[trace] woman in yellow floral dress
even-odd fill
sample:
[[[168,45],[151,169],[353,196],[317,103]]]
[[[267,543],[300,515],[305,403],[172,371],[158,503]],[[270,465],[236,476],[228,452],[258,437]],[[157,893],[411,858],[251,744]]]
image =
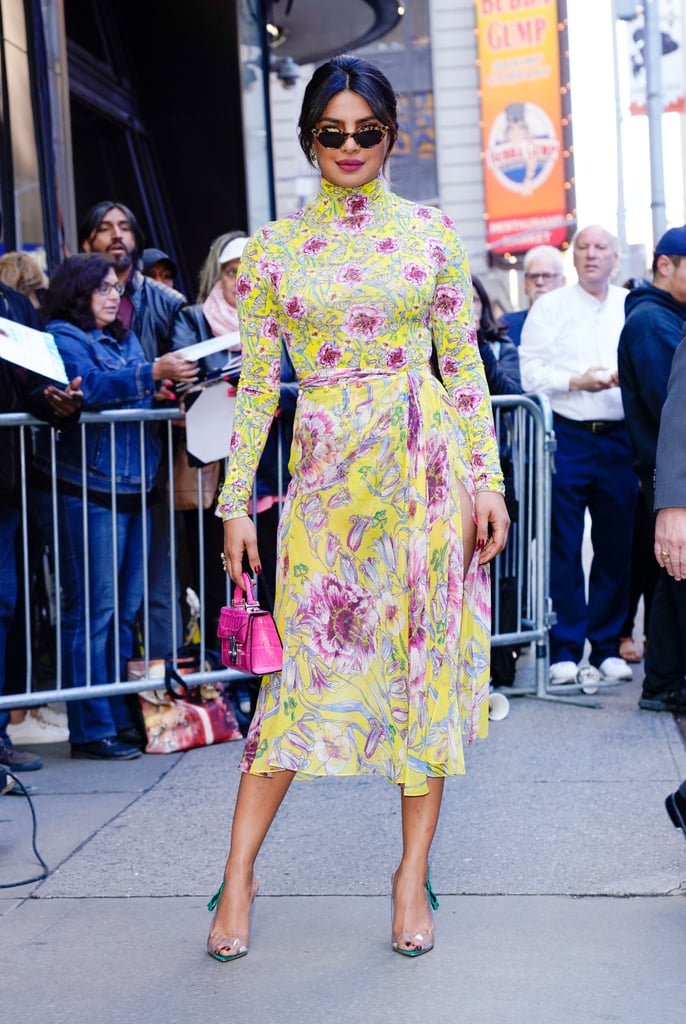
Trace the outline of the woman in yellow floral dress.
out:
[[[207,950],[215,959],[230,960],[247,953],[250,908],[258,887],[252,867],[263,840],[292,778],[369,773],[384,776],[401,787],[403,856],[391,883],[395,894],[392,949],[414,957],[434,946],[427,856],[438,820],[444,776],[464,773],[462,741],[486,734],[487,720],[490,608],[487,564],[504,546],[509,525],[488,394],[473,325],[469,265],[451,220],[439,211],[401,199],[387,190],[380,175],[397,136],[396,102],[390,83],[376,68],[354,57],[338,57],[318,69],[306,89],[299,126],[301,146],[323,175],[320,193],[302,212],[258,230],[242,255],[237,288],[244,355],[227,476],[218,501],[225,528],[225,556],[231,579],[240,584],[243,558],[259,573],[259,557],[252,520],[246,515],[253,475],[279,399],[280,343],[284,339],[300,382],[291,459],[292,477],[281,516],[275,616],[284,644],[283,672],[265,677],[244,752],[230,850]],[[442,383],[430,372],[432,345],[437,353]]]

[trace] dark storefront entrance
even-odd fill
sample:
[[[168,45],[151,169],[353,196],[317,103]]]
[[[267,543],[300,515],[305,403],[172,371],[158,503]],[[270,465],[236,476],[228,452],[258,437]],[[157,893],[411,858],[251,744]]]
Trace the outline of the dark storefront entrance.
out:
[[[139,216],[149,243],[173,254],[180,267],[180,284],[192,297],[198,268],[213,238],[226,230],[247,228],[240,95],[238,46],[235,4],[195,0],[192,7],[155,0],[121,0],[111,5],[92,0],[65,0],[65,15],[69,68],[74,183],[77,220],[94,202],[107,197],[124,201]]]

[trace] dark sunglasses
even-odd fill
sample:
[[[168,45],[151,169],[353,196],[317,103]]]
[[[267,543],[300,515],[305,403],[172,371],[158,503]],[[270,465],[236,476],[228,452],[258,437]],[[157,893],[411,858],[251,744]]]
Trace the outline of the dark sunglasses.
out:
[[[354,132],[347,133],[333,127],[322,127],[312,129],[312,134],[323,147],[330,149],[340,149],[345,143],[348,138],[352,138],[359,147],[363,149],[373,148],[379,144],[390,129],[385,126],[370,126],[364,127]]]

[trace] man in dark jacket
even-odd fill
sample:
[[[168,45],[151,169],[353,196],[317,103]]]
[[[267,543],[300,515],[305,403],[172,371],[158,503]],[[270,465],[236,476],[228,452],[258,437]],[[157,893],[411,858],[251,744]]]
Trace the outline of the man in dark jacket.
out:
[[[20,427],[4,427],[0,436],[0,695],[4,689],[7,637],[18,595],[18,587],[15,542],[21,519],[21,468]],[[77,418],[81,403],[80,378],[73,380],[68,388],[59,388],[46,379],[0,358],[0,413],[25,411],[57,428],[72,424]],[[6,731],[9,715],[0,709],[0,766],[15,771],[38,770],[42,765],[40,758],[26,750],[19,750],[12,745]],[[0,283],[0,317],[36,327],[36,313],[28,299],[5,285]]]
[[[625,301],[626,319],[618,347],[619,378],[626,420],[634,452],[634,467],[641,483],[642,492],[649,508],[653,509],[656,452],[662,411],[674,354],[680,342],[686,319],[686,225],[666,231],[658,241],[653,260],[652,281],[629,292]],[[686,711],[685,669],[677,630],[673,629],[677,610],[665,579],[661,577],[656,586],[648,627],[648,642],[645,661],[645,676],[640,706],[649,710]]]
[[[144,235],[133,212],[122,202],[104,199],[88,211],[79,229],[79,244],[82,251],[106,254],[114,260],[117,276],[124,287],[118,317],[139,339],[150,362],[171,350],[171,338],[174,322],[179,312],[186,304],[185,295],[143,274],[139,267],[144,248]],[[181,621],[178,603],[172,596],[170,565],[169,513],[165,503],[161,500],[151,506],[152,523],[150,537],[149,576],[149,617],[150,657],[164,657],[171,652],[173,643],[172,621],[175,614],[177,622],[177,643],[181,642]],[[163,454],[157,486],[162,493],[165,489],[167,459]]]
[[[682,679],[686,660],[686,419],[683,413],[686,396],[686,328],[682,340],[673,360],[666,401],[664,405],[656,454],[655,499],[656,520],[654,553],[673,598],[673,607],[679,611],[678,620],[672,622],[675,638],[675,646],[680,646]],[[686,779],[677,791],[667,796],[665,803],[669,816],[675,827],[680,828],[686,837]]]

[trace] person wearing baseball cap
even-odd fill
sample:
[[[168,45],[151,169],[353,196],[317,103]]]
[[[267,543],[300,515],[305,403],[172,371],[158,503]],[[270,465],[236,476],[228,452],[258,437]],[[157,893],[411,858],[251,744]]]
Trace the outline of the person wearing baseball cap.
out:
[[[669,229],[661,236],[656,246],[654,255],[657,259],[660,255],[673,256],[682,256],[686,255],[686,225]]]
[[[142,256],[142,268],[145,275],[171,288],[175,288],[175,281],[177,273],[177,266],[174,260],[167,254],[161,250],[154,248],[148,248],[143,251]]]
[[[686,326],[686,229],[685,225],[667,230],[657,242],[652,263],[652,279],[629,292],[625,301],[626,320],[620,339],[618,353],[619,378],[626,418],[634,453],[634,468],[642,485],[639,500],[645,500],[649,514],[653,511],[655,462],[661,416],[674,355]],[[679,608],[680,599],[665,573],[659,573],[652,557],[653,538],[651,517],[651,535],[644,546],[647,552],[644,568],[644,616],[646,637],[645,674],[639,706],[645,709],[656,711],[686,712],[685,666],[683,655],[685,638],[681,637],[678,623],[685,620],[686,608]]]

